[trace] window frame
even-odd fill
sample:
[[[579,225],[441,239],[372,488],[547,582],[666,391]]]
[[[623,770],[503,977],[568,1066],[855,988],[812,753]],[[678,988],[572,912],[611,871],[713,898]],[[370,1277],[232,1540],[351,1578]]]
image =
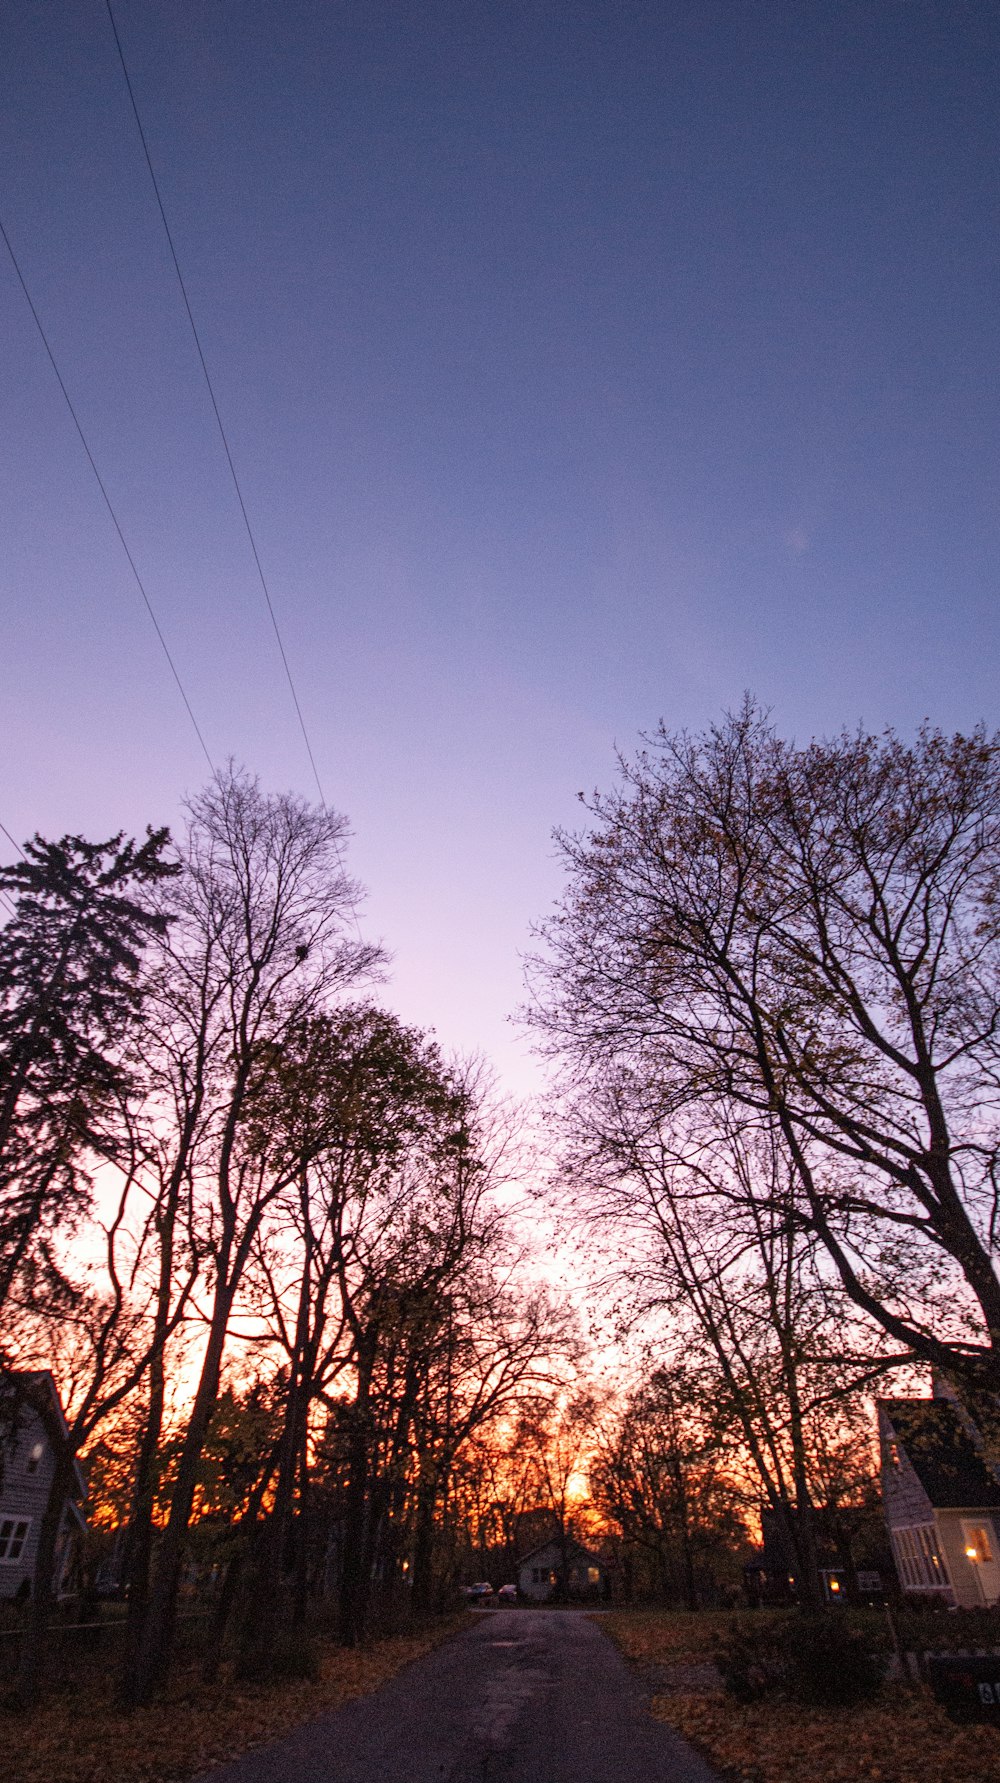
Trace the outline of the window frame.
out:
[[[935,1523],[923,1523],[892,1527],[890,1537],[898,1574],[905,1590],[942,1591],[951,1589],[952,1583]]]
[[[0,1566],[16,1565],[22,1562],[29,1539],[33,1521],[31,1517],[24,1518],[13,1515],[0,1515]],[[10,1553],[9,1548],[16,1543],[17,1547],[16,1553]]]

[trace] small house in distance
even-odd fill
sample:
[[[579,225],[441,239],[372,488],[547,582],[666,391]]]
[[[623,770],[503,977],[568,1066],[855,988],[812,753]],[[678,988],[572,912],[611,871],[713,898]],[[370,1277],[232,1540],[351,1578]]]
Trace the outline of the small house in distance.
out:
[[[976,1426],[952,1394],[937,1387],[933,1398],[885,1399],[878,1404],[883,1506],[899,1580],[904,1593],[968,1609],[1000,1602],[1000,1472],[986,1459]]]
[[[607,1571],[601,1559],[573,1539],[553,1538],[531,1551],[518,1562],[517,1581],[519,1595],[525,1600],[538,1603],[550,1601],[556,1597],[573,1600],[600,1599],[607,1594]]]
[[[0,1599],[22,1599],[30,1593],[35,1567],[38,1539],[53,1477],[55,1458],[45,1421],[65,1431],[65,1418],[54,1381],[48,1370],[5,1376],[9,1390],[0,1422]],[[69,1592],[76,1584],[81,1546],[86,1527],[82,1507],[87,1487],[79,1467],[75,1465],[73,1487],[63,1507],[52,1586],[57,1596]],[[44,1406],[45,1418],[31,1401]]]

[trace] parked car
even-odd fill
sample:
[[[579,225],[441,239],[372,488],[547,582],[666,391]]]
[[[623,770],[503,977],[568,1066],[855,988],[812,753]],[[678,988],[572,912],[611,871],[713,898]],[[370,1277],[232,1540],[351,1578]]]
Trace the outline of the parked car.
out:
[[[517,1586],[512,1583],[507,1583],[500,1587],[497,1596],[499,1601],[505,1603],[513,1603],[517,1601],[518,1597],[518,1593]]]
[[[483,1602],[493,1598],[493,1586],[486,1581],[474,1584],[460,1587],[460,1594],[468,1600]]]

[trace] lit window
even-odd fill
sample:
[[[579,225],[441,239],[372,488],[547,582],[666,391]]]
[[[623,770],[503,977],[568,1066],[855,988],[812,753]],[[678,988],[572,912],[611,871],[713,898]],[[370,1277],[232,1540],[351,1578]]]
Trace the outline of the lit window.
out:
[[[33,1475],[38,1469],[44,1453],[44,1444],[41,1442],[37,1442],[33,1446],[29,1454],[26,1465],[26,1472]]]
[[[17,1562],[21,1557],[30,1527],[30,1520],[26,1519],[2,1518],[0,1522],[0,1562]]]

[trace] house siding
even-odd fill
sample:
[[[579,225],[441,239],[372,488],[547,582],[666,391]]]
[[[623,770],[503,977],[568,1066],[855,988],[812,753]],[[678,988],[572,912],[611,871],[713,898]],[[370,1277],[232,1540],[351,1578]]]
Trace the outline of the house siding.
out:
[[[944,1480],[937,1503],[931,1499],[907,1453],[905,1445],[885,1407],[879,1406],[882,1493],[884,1516],[892,1540],[894,1557],[901,1587],[907,1595],[930,1596],[956,1604],[959,1608],[974,1608],[1000,1600],[1000,1513],[983,1505],[957,1506],[952,1495],[962,1474],[956,1467],[953,1476]],[[948,1573],[949,1588],[916,1583],[906,1576],[907,1562],[899,1558],[899,1533],[912,1530],[914,1538],[933,1527],[938,1549]],[[967,1533],[964,1525],[978,1525],[991,1534],[993,1558],[989,1564],[969,1560],[966,1553]],[[979,1481],[967,1467],[965,1483],[995,1496],[997,1491],[986,1472]]]
[[[966,1556],[963,1523],[973,1522],[983,1525],[993,1533],[993,1553],[1000,1551],[1000,1518],[971,1507],[967,1510],[950,1510],[937,1513],[940,1544],[945,1556],[959,1608],[981,1608],[984,1602],[983,1575]],[[988,1585],[985,1593],[987,1602],[996,1600],[992,1596],[992,1591]]]
[[[598,1557],[570,1541],[564,1550],[562,1542],[552,1540],[523,1558],[517,1567],[518,1590],[520,1595],[530,1601],[543,1602],[550,1600],[555,1590],[554,1576],[566,1570],[565,1584],[570,1596],[584,1598],[600,1596],[606,1575],[605,1569]],[[598,1580],[592,1581],[589,1577],[590,1568],[598,1572]]]
[[[7,1518],[31,1520],[29,1534],[20,1558],[14,1562],[0,1560],[0,1597],[9,1598],[15,1595],[24,1582],[33,1578],[41,1520],[45,1510],[54,1471],[54,1459],[45,1436],[44,1426],[34,1411],[25,1406],[18,1417],[18,1435],[13,1447],[5,1447],[3,1458],[3,1478],[0,1487],[0,1522]],[[32,1451],[39,1443],[42,1447],[42,1454],[35,1471],[29,1471]]]

